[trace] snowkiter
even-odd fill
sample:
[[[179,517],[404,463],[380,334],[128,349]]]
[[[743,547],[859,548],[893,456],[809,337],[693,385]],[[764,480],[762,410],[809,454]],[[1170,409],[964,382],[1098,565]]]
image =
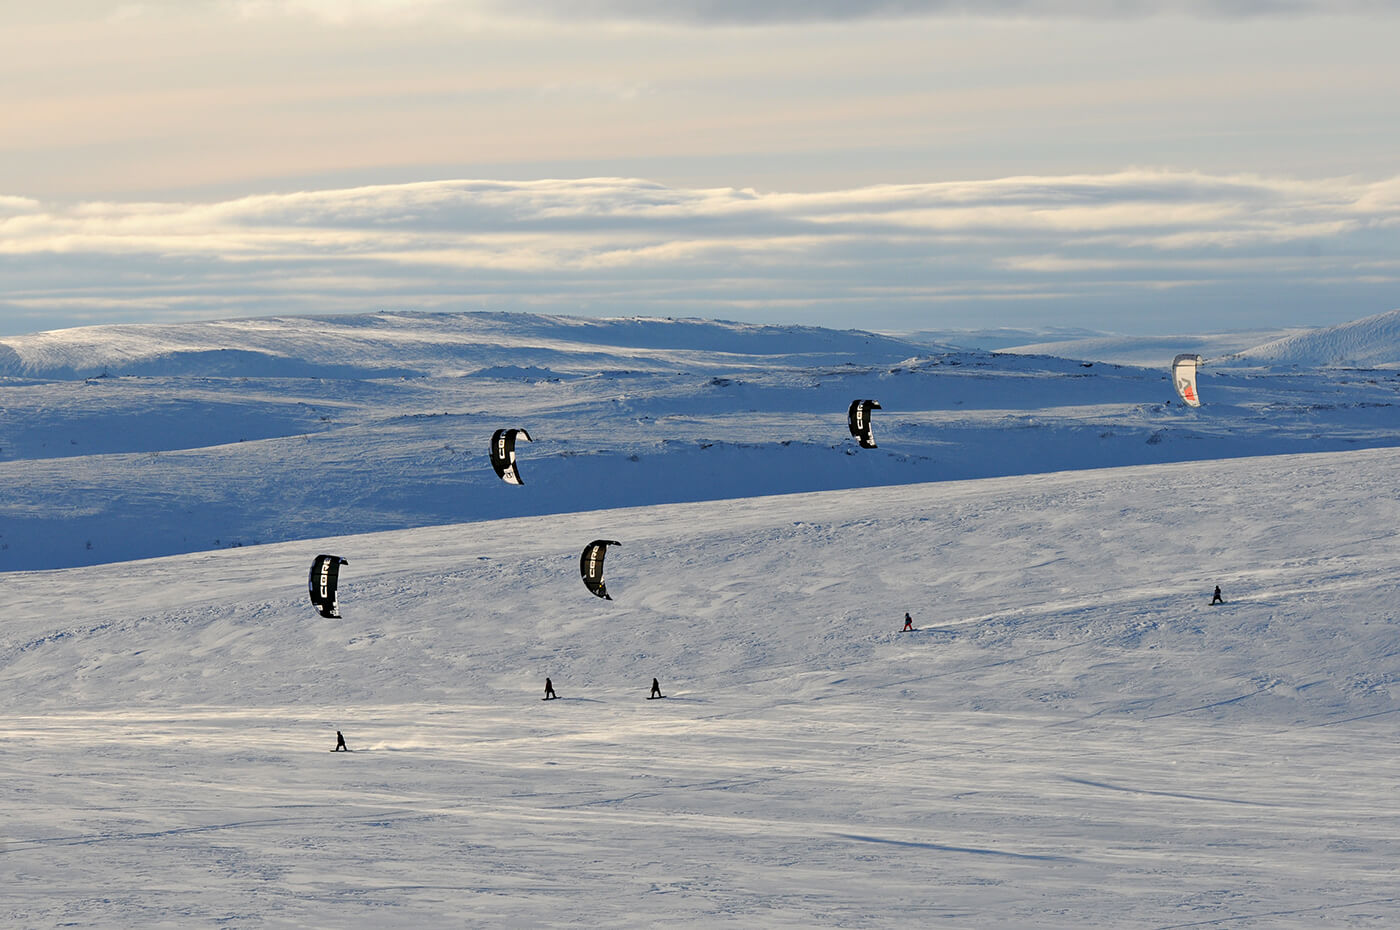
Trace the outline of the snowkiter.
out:
[[[905,618],[905,623],[902,631],[911,631],[914,629],[912,625],[912,619],[910,614],[906,611]]]
[[[551,679],[547,677],[545,684],[545,695],[544,700],[555,699],[557,696],[554,690]]]
[[[342,733],[337,729],[337,745],[333,751],[349,751]]]
[[[1213,605],[1223,603],[1221,588],[1219,585],[1215,586],[1213,598],[1210,605]]]
[[[656,698],[665,697],[661,692],[658,679],[654,677],[652,681],[649,699]]]

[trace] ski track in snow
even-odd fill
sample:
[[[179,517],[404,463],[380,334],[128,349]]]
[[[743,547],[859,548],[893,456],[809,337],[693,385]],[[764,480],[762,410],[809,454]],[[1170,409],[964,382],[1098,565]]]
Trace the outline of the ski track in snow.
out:
[[[1197,460],[1088,469],[1102,445],[1075,454],[1073,472],[1016,474],[1046,461],[1036,440],[1080,429],[1073,405],[1021,410],[1039,425],[1003,422],[1006,397],[979,396],[997,415],[947,443],[995,478],[923,482],[918,468],[881,487],[873,471],[829,472],[804,493],[725,497],[740,483],[705,486],[714,450],[678,440],[651,472],[645,428],[612,430],[606,393],[624,388],[655,424],[668,404],[688,402],[677,433],[708,425],[741,434],[720,459],[758,467],[760,492],[781,491],[791,447],[683,383],[646,373],[552,384],[543,441],[522,448],[523,489],[495,484],[481,448],[442,456],[441,468],[483,467],[491,481],[455,476],[454,495],[528,504],[508,519],[488,508],[462,524],[422,506],[420,527],[381,495],[420,471],[444,418],[389,415],[406,386],[435,405],[470,396],[473,411],[533,387],[453,378],[319,383],[353,411],[327,479],[355,499],[331,516],[333,535],[0,575],[0,793],[7,815],[0,837],[0,925],[20,927],[828,926],[837,927],[1387,927],[1399,925],[1395,730],[1400,703],[1400,493],[1391,409],[1340,405],[1320,412],[1379,448],[1247,457],[1328,443],[1258,423],[1269,388],[1395,393],[1388,381],[1337,374],[1223,375],[1215,386],[1235,404],[1191,421]],[[133,553],[186,519],[184,507],[230,482],[225,519],[257,522],[262,505],[287,508],[271,537],[307,512],[290,488],[307,464],[276,441],[201,447],[120,478],[148,452],[11,458],[0,465],[24,485],[4,503],[6,538],[49,527],[60,541],[126,519]],[[878,453],[943,416],[892,413],[900,393],[844,382],[824,395],[807,383],[842,375],[769,373],[805,463],[854,459],[817,429],[844,429],[844,402],[825,420],[812,407],[846,396],[879,396]],[[319,618],[306,600],[306,567],[319,551],[344,555],[340,621]],[[611,508],[551,510],[549,472],[593,459],[583,490]],[[579,549],[596,536],[623,541],[607,558],[610,603],[588,596],[578,577]],[[24,395],[5,415],[37,437],[77,408]],[[114,415],[183,388],[157,374],[148,385],[112,378]],[[1159,392],[1166,380],[1125,369],[1121,380],[1074,379],[1097,408],[1118,388]],[[351,355],[317,360],[352,369],[416,366],[369,339]],[[398,346],[452,321],[408,316],[345,325],[398,332]],[[1058,391],[1053,361],[1020,360],[1006,370],[1042,383],[1019,400]],[[598,475],[641,464],[618,482],[647,506],[615,507]],[[694,500],[662,501],[647,475],[686,475]],[[265,320],[237,329],[273,353],[287,325]],[[174,448],[161,412],[147,434],[105,439]],[[213,419],[251,388],[220,384]],[[44,346],[51,365],[80,368],[57,338]],[[111,499],[89,504],[62,487],[105,488]],[[381,515],[359,523],[341,516],[373,501]],[[545,359],[525,353],[511,363],[537,377]],[[981,390],[1003,392],[996,370],[979,369]],[[111,358],[140,355],[135,338],[111,345]],[[928,374],[910,392],[963,383]],[[858,465],[902,468],[902,450]],[[544,320],[531,338],[558,338],[562,325]],[[724,332],[725,351],[741,350],[745,333]],[[329,754],[339,728],[354,752]],[[548,674],[562,700],[539,701]],[[653,675],[669,697],[644,700]],[[507,363],[476,348],[478,365]],[[906,609],[919,629],[898,632]],[[557,367],[567,341],[548,346]],[[1227,603],[1207,605],[1217,582]],[[247,353],[227,365],[265,364]]]

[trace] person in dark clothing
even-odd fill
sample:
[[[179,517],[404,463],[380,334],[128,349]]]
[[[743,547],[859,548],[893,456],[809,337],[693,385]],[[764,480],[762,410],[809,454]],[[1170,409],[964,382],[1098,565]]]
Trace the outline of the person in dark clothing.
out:
[[[337,729],[337,745],[333,751],[349,751],[342,733]]]
[[[555,699],[557,696],[554,690],[551,679],[547,677],[545,684],[545,695],[544,700]]]
[[[649,699],[664,697],[659,686],[659,682],[657,678],[653,678]]]
[[[1211,605],[1223,603],[1221,588],[1217,585],[1214,590],[1213,600],[1211,601]]]
[[[902,631],[911,631],[914,629],[912,625],[912,619],[910,614],[906,611],[905,618],[905,623]]]

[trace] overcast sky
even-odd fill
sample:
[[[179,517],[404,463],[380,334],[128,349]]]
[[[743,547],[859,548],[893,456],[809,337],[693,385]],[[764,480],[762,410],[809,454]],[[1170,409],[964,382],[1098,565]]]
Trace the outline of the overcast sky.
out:
[[[978,0],[684,0],[155,0],[57,0],[0,9],[0,334],[105,322],[410,308],[679,315],[890,329],[1068,326],[1150,333],[1327,324],[1400,307],[1400,6],[1396,0]]]

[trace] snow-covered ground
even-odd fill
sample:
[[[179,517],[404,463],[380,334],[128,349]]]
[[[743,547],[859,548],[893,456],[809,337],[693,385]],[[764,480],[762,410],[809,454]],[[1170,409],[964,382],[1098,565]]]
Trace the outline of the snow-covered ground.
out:
[[[1400,369],[1400,308],[1336,325],[1311,329],[1267,330],[1167,336],[1148,336],[1096,333],[1073,333],[1026,341],[992,331],[966,334],[971,338],[964,342],[956,332],[918,334],[927,340],[938,338],[956,345],[974,344],[1020,354],[1045,355],[1117,364],[1166,368],[1177,353],[1188,352],[1203,355],[1208,363],[1242,366],[1313,369],[1325,368]]]
[[[0,921],[8,926],[679,926],[1384,927],[1400,922],[1395,734],[1400,658],[1397,600],[1400,450],[1382,450],[1119,469],[534,517],[7,576],[0,598],[4,618],[0,787],[7,816]],[[341,620],[320,619],[305,600],[305,569],[320,550],[346,556]],[[590,597],[578,579],[578,550],[595,535],[619,539],[607,566],[612,603]],[[668,700],[644,700],[651,676],[660,677]],[[339,728],[356,753],[330,755]],[[549,675],[562,700],[537,700]],[[896,632],[907,608],[919,631]],[[1216,582],[1228,603],[1206,605]]]
[[[948,351],[867,333],[677,320],[588,320],[558,317],[388,313],[312,320],[291,318],[164,326],[97,327],[0,340],[12,355],[0,388],[0,570],[62,567],[322,536],[577,510],[1292,452],[1400,445],[1400,372],[1204,368],[1200,388],[1207,407],[1193,411],[1176,402],[1165,370],[985,352]],[[503,486],[487,463],[490,436],[501,427],[524,427],[535,440],[518,448],[524,487]],[[857,397],[881,401],[873,419],[878,450],[859,450],[847,431],[846,408]]]
[[[1043,355],[1160,369],[1169,368],[1174,357],[1181,353],[1194,353],[1212,361],[1268,343],[1312,330],[1252,331],[1205,334],[1188,334],[1152,337],[1131,335],[1099,334],[1063,339],[1042,340],[1004,347],[1003,351],[1020,354]]]
[[[482,321],[396,316],[391,337],[332,352],[272,335],[259,352],[321,373],[258,372],[269,359],[244,355],[217,375],[81,334],[106,354],[106,379],[85,368],[94,350],[24,354],[2,391],[5,555],[47,565],[0,575],[0,859],[0,925],[17,927],[832,926],[869,927],[1397,927],[1396,715],[1400,710],[1400,470],[1393,372],[1206,372],[1200,411],[1165,404],[1162,372],[977,353],[905,355],[899,342],[814,332],[763,355],[744,332],[611,323],[548,346],[539,332],[470,366],[450,332]],[[275,541],[113,562],[199,520],[265,526]],[[540,441],[520,446],[525,487],[503,485],[485,463],[483,436],[499,425],[526,425]],[[344,556],[340,620],[320,618],[306,599],[306,569],[320,551]],[[607,556],[608,602],[590,596],[578,578],[580,549],[595,537],[621,541]],[[856,450],[845,430],[845,403],[877,396],[877,450]],[[87,528],[96,539],[88,566],[39,545]],[[355,753],[330,754],[339,728]],[[564,326],[528,317],[505,328]],[[669,697],[644,700],[653,675]],[[548,675],[562,700],[539,701]],[[898,632],[905,609],[919,630]]]

